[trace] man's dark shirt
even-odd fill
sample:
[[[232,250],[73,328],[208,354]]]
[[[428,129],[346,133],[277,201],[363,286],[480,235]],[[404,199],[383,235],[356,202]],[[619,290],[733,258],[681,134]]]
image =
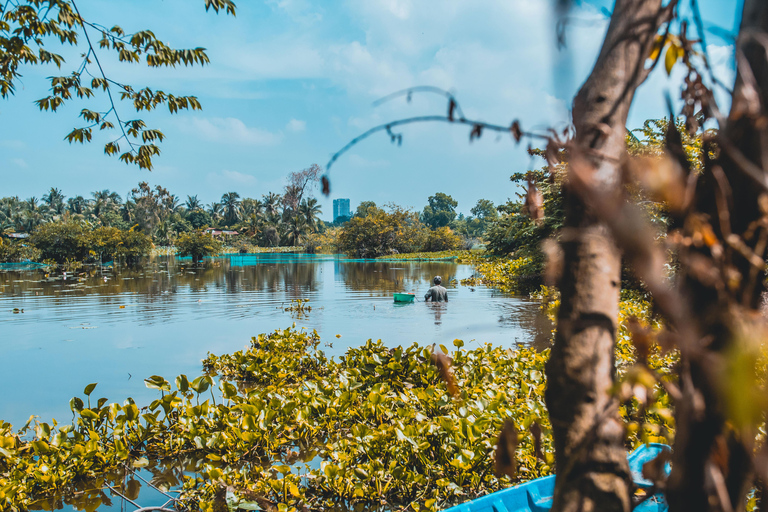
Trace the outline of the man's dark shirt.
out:
[[[429,301],[431,299],[432,302],[448,302],[448,297],[446,288],[445,288],[440,285],[435,285],[429,289],[425,297],[425,301]]]

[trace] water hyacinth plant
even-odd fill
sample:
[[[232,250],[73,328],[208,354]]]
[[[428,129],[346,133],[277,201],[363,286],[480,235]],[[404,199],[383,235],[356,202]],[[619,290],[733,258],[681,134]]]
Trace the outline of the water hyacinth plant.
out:
[[[84,398],[72,398],[73,421],[70,425],[34,421],[17,433],[5,422],[0,428],[0,505],[5,510],[54,509],[68,503],[91,511],[119,494],[135,498],[140,483],[134,473],[140,467],[154,474],[153,485],[165,491],[173,487],[180,491],[174,498],[177,504],[212,511],[225,504],[280,510],[319,509],[360,504],[390,509],[404,507],[436,509],[510,485],[509,477],[497,477],[492,469],[495,440],[505,419],[511,417],[521,434],[517,449],[518,481],[552,472],[548,425],[543,402],[544,377],[543,366],[547,354],[524,348],[509,350],[487,345],[467,351],[458,339],[451,355],[457,391],[453,397],[432,361],[433,350],[446,355],[448,348],[411,346],[391,349],[372,339],[335,361],[322,354],[318,333],[291,328],[253,338],[249,349],[223,356],[210,355],[204,362],[206,374],[192,380],[181,374],[172,384],[158,375],[145,381],[161,395],[147,407],[140,407],[129,399],[122,404],[90,399],[96,385],[87,386]],[[535,423],[543,429],[542,439],[534,439],[528,428]],[[537,458],[534,448],[543,442],[545,456]]]

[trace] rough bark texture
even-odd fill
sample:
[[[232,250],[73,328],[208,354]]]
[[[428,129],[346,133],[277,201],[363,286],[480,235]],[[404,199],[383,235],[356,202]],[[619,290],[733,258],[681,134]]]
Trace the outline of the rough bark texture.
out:
[[[700,336],[683,361],[690,369],[690,379],[682,379],[683,400],[676,407],[677,434],[674,450],[672,470],[668,485],[668,500],[671,511],[696,510],[743,510],[753,467],[751,461],[754,431],[737,431],[726,423],[726,405],[723,401],[724,364],[738,331],[738,311],[755,312],[759,309],[761,296],[765,289],[762,272],[736,252],[730,265],[742,276],[738,286],[726,290],[705,279],[694,269],[683,269],[682,277],[696,320]],[[765,260],[768,253],[757,237],[744,236],[753,222],[762,218],[758,200],[765,189],[755,181],[766,182],[765,171],[768,167],[768,127],[765,122],[768,103],[768,62],[766,55],[768,32],[768,3],[764,0],[745,0],[738,47],[738,77],[735,85],[731,112],[722,132],[720,159],[706,166],[696,190],[696,210],[707,217],[718,237],[727,245],[728,235],[741,237],[759,259]],[[712,474],[722,475],[723,488],[717,493],[714,487]],[[697,252],[702,260],[716,259],[705,246]],[[725,209],[717,203],[718,194],[727,198],[727,217],[721,217]],[[745,159],[753,172],[745,172]],[[721,172],[720,183],[714,176]],[[721,503],[726,497],[731,503]]]
[[[576,194],[568,194],[565,227],[562,234],[564,264],[557,334],[547,369],[548,384],[546,399],[555,441],[557,476],[553,511],[630,511],[631,482],[623,440],[623,430],[618,415],[618,403],[611,397],[610,390],[615,381],[614,348],[620,286],[621,256],[608,232]],[[571,166],[579,166],[579,172],[589,178],[590,184],[608,193],[619,185],[619,163],[625,155],[625,125],[634,92],[647,75],[644,65],[662,18],[661,0],[617,0],[603,47],[591,74],[574,100],[573,119],[576,134],[571,153]]]

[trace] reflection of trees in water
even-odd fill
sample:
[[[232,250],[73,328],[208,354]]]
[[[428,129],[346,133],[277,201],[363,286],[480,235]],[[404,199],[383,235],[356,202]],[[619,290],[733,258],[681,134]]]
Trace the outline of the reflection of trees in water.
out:
[[[342,260],[337,263],[337,272],[350,289],[358,291],[375,290],[384,292],[407,291],[413,291],[425,294],[435,275],[440,275],[443,279],[443,286],[451,288],[450,282],[455,274],[457,266],[455,263],[437,262],[368,261],[364,262],[356,261],[346,262]]]
[[[316,288],[318,275],[317,268],[320,262],[311,260],[291,261],[287,258],[283,261],[243,266],[232,265],[229,259],[219,259],[205,262],[202,266],[195,266],[188,262],[164,257],[156,259],[142,267],[110,269],[89,268],[76,272],[68,272],[65,280],[62,274],[46,276],[45,271],[10,271],[0,272],[0,291],[3,295],[76,296],[95,294],[105,297],[127,294],[137,294],[147,301],[169,301],[181,289],[186,289],[195,294],[213,288],[230,293],[245,291],[270,291],[285,290],[293,298],[300,298],[308,291]]]
[[[0,272],[0,291],[3,295],[76,296],[98,294],[106,304],[112,302],[110,296],[133,294],[141,296],[143,301],[152,304],[172,303],[177,292],[183,290],[195,295],[213,289],[229,294],[245,291],[284,291],[287,299],[306,298],[309,292],[318,288],[321,280],[320,270],[323,260],[308,258],[302,255],[283,255],[279,258],[272,257],[261,260],[252,256],[241,259],[237,257],[207,260],[199,267],[186,260],[164,257],[159,257],[142,267],[109,269],[89,268],[67,275],[67,281],[59,274],[46,278],[44,271]],[[435,275],[442,276],[444,286],[450,288],[457,266],[451,262],[346,261],[340,258],[334,265],[338,279],[342,279],[350,290],[389,293],[397,291],[413,291],[419,295],[425,293]]]

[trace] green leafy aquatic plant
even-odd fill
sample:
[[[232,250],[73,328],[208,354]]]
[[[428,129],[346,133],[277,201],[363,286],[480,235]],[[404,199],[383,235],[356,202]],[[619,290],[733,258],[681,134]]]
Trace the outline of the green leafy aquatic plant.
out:
[[[70,404],[75,418],[70,426],[35,422],[16,432],[5,422],[0,427],[0,509],[57,508],[66,503],[91,510],[118,494],[135,495],[137,467],[153,472],[158,488],[178,487],[178,505],[210,510],[228,503],[252,503],[273,510],[317,509],[358,503],[388,509],[409,506],[435,509],[507,486],[510,478],[493,475],[493,451],[504,418],[512,418],[522,436],[517,449],[518,480],[551,473],[551,449],[543,400],[545,354],[530,349],[508,350],[486,345],[467,351],[458,339],[452,357],[456,388],[453,397],[432,362],[432,352],[447,354],[447,348],[411,346],[389,349],[379,341],[370,341],[336,361],[327,359],[319,349],[318,333],[287,329],[254,338],[249,349],[224,356],[209,356],[204,364],[208,374],[192,379],[180,375],[173,384],[156,375],[145,381],[161,395],[147,407],[140,407],[129,399],[120,404],[90,398],[95,386],[87,386],[84,398],[73,398]],[[544,437],[537,441],[528,429],[535,423],[543,427]],[[536,456],[534,446],[543,441],[543,459]]]
[[[500,257],[493,257],[481,260],[474,260],[475,266],[475,272],[473,276],[461,281],[461,285],[470,286],[481,284],[509,293],[518,292],[530,287],[530,282],[527,278],[537,271],[535,260],[526,256],[512,259]]]
[[[381,256],[375,259],[384,260],[414,260],[419,261],[438,260],[454,260],[458,263],[469,263],[476,262],[483,255],[484,251],[454,250],[444,250],[446,251],[426,252],[419,252],[395,254],[386,256]]]

